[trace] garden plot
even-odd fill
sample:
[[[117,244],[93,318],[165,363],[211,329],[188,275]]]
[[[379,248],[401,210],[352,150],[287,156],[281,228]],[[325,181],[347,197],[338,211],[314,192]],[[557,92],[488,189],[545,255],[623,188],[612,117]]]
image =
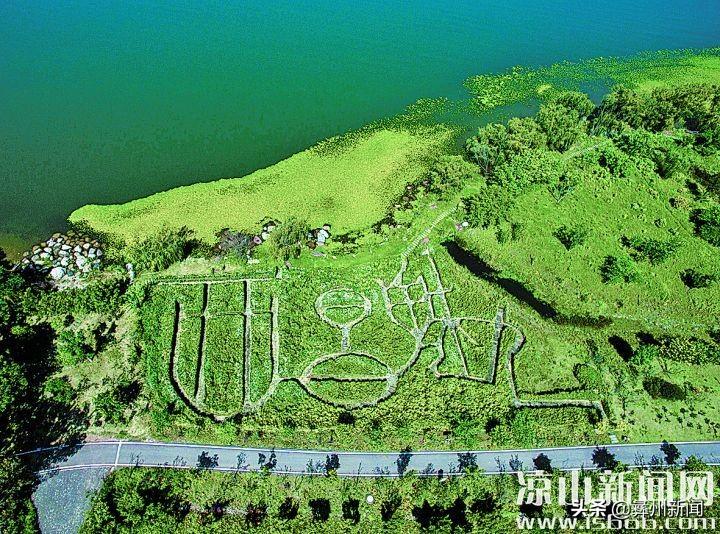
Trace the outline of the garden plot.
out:
[[[483,317],[454,312],[447,297],[453,288],[445,284],[432,250],[427,249],[421,254],[403,254],[396,264],[377,265],[351,272],[294,269],[276,277],[221,280],[172,279],[159,282],[156,289],[163,302],[154,307],[175,314],[171,329],[166,326],[157,346],[166,346],[155,365],[168,367],[171,388],[193,411],[220,421],[232,416],[257,413],[273,395],[287,395],[287,383],[293,383],[310,398],[345,411],[373,407],[395,395],[411,368],[423,365],[431,380],[453,380],[494,385],[507,382],[515,407],[578,407],[605,413],[600,402],[582,399],[542,400],[520,400],[515,383],[514,360],[527,341],[521,329],[509,321],[505,307],[497,307],[492,315]],[[170,322],[160,316],[162,326]]]

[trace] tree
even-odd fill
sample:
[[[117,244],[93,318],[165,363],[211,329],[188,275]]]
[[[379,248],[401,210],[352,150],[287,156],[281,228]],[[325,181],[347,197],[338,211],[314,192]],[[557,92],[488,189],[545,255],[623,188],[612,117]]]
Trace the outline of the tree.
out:
[[[659,449],[665,454],[665,458],[667,465],[675,465],[676,462],[681,455],[677,447],[673,444],[668,443],[667,441],[663,441]]]
[[[258,453],[258,462],[262,470],[268,471],[272,471],[276,467],[277,463],[277,458],[274,449],[270,451],[269,457],[262,453]]]
[[[337,454],[331,454],[326,456],[326,460],[324,468],[326,475],[335,475],[340,466],[339,458]]]
[[[610,124],[609,117],[621,123],[625,123],[634,128],[638,128],[642,126],[645,104],[644,99],[635,91],[623,86],[619,86],[604,98],[598,111],[597,117],[603,117],[606,124]]]
[[[507,129],[506,149],[509,154],[515,155],[546,148],[547,142],[547,137],[537,122],[532,117],[526,117],[522,118],[513,118],[508,122]]]
[[[412,457],[411,448],[407,447],[408,448],[403,449],[400,454],[396,461],[397,469],[399,475],[403,476],[406,471]]]
[[[586,94],[579,92],[569,91],[561,94],[552,100],[553,103],[564,107],[570,110],[574,110],[578,113],[579,117],[584,119],[589,117],[595,108],[594,104]]]
[[[635,266],[631,259],[625,256],[621,256],[607,255],[601,267],[600,271],[603,282],[608,283],[618,283],[623,282],[628,283],[638,280],[638,275]]]
[[[471,452],[464,453],[457,453],[458,461],[458,470],[463,473],[470,473],[475,471],[478,469],[477,462],[477,455]]]
[[[219,458],[217,454],[211,456],[208,451],[202,451],[198,458],[196,466],[200,469],[211,469],[217,467],[219,464]]]
[[[581,227],[570,227],[563,225],[558,228],[553,234],[563,245],[568,250],[569,250],[584,243],[588,234],[587,230]]]
[[[695,226],[695,230],[697,235],[711,244],[720,247],[720,205],[712,205],[714,206],[695,210],[692,215],[691,220]]]
[[[299,257],[308,239],[308,235],[310,230],[309,225],[305,221],[292,217],[284,223],[279,225],[270,235],[268,242],[272,255],[278,259],[285,260]]]
[[[514,195],[506,188],[496,185],[482,186],[477,194],[462,199],[466,219],[471,226],[485,228],[496,225],[501,221],[505,219],[514,202]]]
[[[577,363],[573,369],[573,373],[583,389],[590,390],[599,390],[602,386],[602,378],[600,373],[595,367],[585,363]]]
[[[382,502],[380,508],[381,518],[383,522],[389,521],[397,510],[402,504],[402,499],[396,487],[393,485],[386,499]]]
[[[480,168],[482,173],[487,176],[492,175],[496,167],[503,164],[508,158],[508,136],[507,129],[503,124],[493,123],[480,128],[477,136],[469,138],[466,143],[466,150],[470,159],[476,163]]]
[[[710,468],[706,463],[694,455],[691,455],[686,459],[682,469],[688,471],[692,471],[699,472],[706,471]]]
[[[547,104],[542,106],[536,116],[536,120],[545,133],[547,137],[549,147],[560,152],[566,151],[578,138],[585,130],[585,122],[581,120],[580,116],[578,112],[557,104]]]
[[[3,533],[12,534],[18,534],[32,532],[39,532],[36,513],[30,497],[34,487],[33,480],[34,476],[26,466],[15,456],[0,455],[0,529]]]
[[[682,387],[658,377],[651,377],[643,380],[643,386],[652,399],[656,399],[660,398],[668,400],[684,400],[686,396],[685,392]]]
[[[536,469],[547,473],[551,473],[552,471],[551,461],[548,456],[541,452],[538,456],[533,459],[533,463]]]
[[[619,464],[614,455],[605,447],[598,446],[594,450],[592,456],[592,461],[595,466],[602,470],[614,470]]]
[[[462,156],[454,155],[449,156],[442,156],[431,168],[428,175],[427,186],[428,190],[435,193],[443,194],[455,191],[462,187],[462,183],[470,183],[479,180],[479,175],[477,167],[471,163],[467,162]]]

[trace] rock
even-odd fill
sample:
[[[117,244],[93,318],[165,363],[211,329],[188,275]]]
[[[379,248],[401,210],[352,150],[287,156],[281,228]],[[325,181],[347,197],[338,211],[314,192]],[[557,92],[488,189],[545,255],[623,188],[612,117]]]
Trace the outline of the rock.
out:
[[[75,262],[77,265],[80,268],[87,264],[87,260],[85,257],[81,256],[78,256]]]
[[[60,260],[60,265],[63,267],[67,267],[69,264],[69,259],[66,257],[65,257]]]
[[[96,256],[99,257],[103,256],[103,251],[100,249],[98,249],[96,253]]]
[[[50,254],[47,252],[42,252],[41,254],[40,252],[39,258],[42,260],[48,259],[50,258]]]
[[[60,233],[54,233],[52,236],[52,238],[57,239],[62,237],[62,234]]]
[[[76,245],[73,249],[74,252],[82,252],[82,247],[81,247],[78,245]]]
[[[66,251],[68,251],[72,249],[72,247],[66,244],[64,244],[61,246],[61,250]]]
[[[50,276],[55,280],[59,280],[64,277],[67,273],[67,271],[61,267],[54,267],[50,272]]]
[[[52,248],[51,248],[47,246],[43,248],[43,251],[49,254],[53,252]]]
[[[49,247],[53,247],[55,244],[56,243],[54,239],[50,238],[49,240],[48,238],[47,244]]]
[[[85,250],[91,249],[89,248],[91,247],[90,243],[87,242],[82,245],[82,248]]]
[[[88,255],[95,255],[97,251],[97,249],[93,247],[91,247],[88,251]]]
[[[268,232],[264,231],[266,232],[262,232],[260,237],[263,241],[267,240],[269,236]]]

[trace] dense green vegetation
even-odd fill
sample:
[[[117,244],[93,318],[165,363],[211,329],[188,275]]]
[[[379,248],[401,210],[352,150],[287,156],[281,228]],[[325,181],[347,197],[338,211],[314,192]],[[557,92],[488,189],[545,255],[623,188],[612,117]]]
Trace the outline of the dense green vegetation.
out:
[[[306,150],[272,166],[240,179],[229,179],[183,187],[117,206],[85,206],[70,215],[70,222],[87,224],[95,230],[131,242],[150,237],[163,227],[175,229],[185,226],[194,231],[197,238],[212,243],[216,233],[227,226],[248,232],[257,232],[265,218],[284,219],[293,216],[308,221],[314,228],[329,223],[338,234],[365,229],[384,217],[389,203],[402,196],[405,185],[422,177],[427,171],[428,164],[451,142],[452,130],[437,125],[431,128],[407,129],[376,129],[353,137],[345,146],[339,141]]]
[[[472,471],[471,466],[466,476],[445,478],[435,476],[423,477],[408,471],[400,479],[341,479],[335,476],[293,477],[255,473],[222,474],[203,470],[181,471],[126,468],[113,472],[94,500],[81,532],[88,534],[98,532],[134,532],[141,528],[146,531],[219,532],[255,531],[262,532],[386,532],[397,533],[466,531],[488,533],[516,531],[516,519],[520,511],[529,517],[571,517],[571,510],[556,504],[518,506],[516,501],[520,486],[516,476],[508,474],[491,477]],[[675,481],[679,480],[679,470],[710,469],[695,458],[682,458],[682,450],[669,443],[657,452],[669,465]],[[625,470],[610,454],[597,449],[597,464],[623,471],[626,482],[637,485],[638,470]],[[552,468],[551,460],[540,454],[535,460],[535,466],[551,473],[554,496],[560,473]],[[718,517],[718,502],[704,510],[704,518]],[[598,485],[597,474],[584,473]],[[720,470],[712,468],[716,478]]]

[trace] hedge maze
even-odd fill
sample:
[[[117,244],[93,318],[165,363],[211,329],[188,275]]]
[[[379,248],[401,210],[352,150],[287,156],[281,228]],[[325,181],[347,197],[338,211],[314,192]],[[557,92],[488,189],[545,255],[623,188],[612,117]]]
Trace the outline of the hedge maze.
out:
[[[402,254],[400,269],[387,281],[376,279],[376,307],[362,289],[337,286],[319,293],[311,306],[315,314],[299,312],[302,303],[294,302],[283,287],[290,282],[280,275],[226,279],[201,278],[158,279],[151,288],[151,302],[160,293],[161,315],[172,315],[172,323],[162,319],[156,344],[165,346],[162,365],[175,393],[193,411],[217,421],[258,411],[276,393],[283,382],[295,382],[308,396],[346,411],[374,406],[393,395],[401,385],[403,376],[426,354],[430,355],[426,369],[438,380],[464,380],[496,385],[499,361],[505,361],[507,380],[515,407],[551,407],[572,406],[597,410],[604,417],[604,410],[600,402],[587,400],[524,400],[519,398],[515,382],[514,360],[527,342],[522,330],[508,321],[506,309],[500,307],[491,318],[454,314],[447,297],[453,288],[446,287],[432,252],[428,249],[418,255]],[[334,346],[323,337],[320,345],[328,351],[312,352],[312,357],[297,355],[295,349],[281,358],[284,336],[307,335],[291,331],[289,325],[301,323],[315,322],[314,331],[332,329],[339,338]],[[398,339],[396,354],[373,354],[373,338],[365,333],[364,350],[354,344],[354,332],[370,317],[382,322],[380,328],[385,337],[404,336],[410,340],[404,346]],[[293,321],[280,322],[284,314],[302,313]],[[296,370],[282,368],[281,362],[294,362]],[[423,264],[414,270],[409,267],[412,262]]]

